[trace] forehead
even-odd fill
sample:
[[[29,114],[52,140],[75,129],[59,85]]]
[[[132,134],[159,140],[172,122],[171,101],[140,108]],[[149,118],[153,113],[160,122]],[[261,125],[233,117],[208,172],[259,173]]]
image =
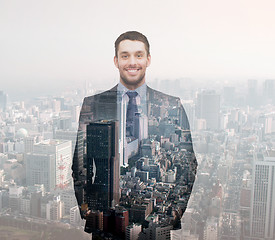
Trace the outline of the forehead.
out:
[[[143,42],[135,40],[124,40],[120,42],[118,48],[118,53],[129,52],[127,53],[138,52],[146,52],[145,45]]]

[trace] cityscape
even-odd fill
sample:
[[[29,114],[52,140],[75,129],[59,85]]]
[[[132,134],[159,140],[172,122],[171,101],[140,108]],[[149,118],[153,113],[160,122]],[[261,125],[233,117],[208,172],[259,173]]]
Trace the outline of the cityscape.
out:
[[[104,135],[92,131],[95,127],[101,131],[107,131],[110,146],[117,146],[118,123],[107,121],[93,123],[87,127],[86,131],[78,131],[80,114],[83,98],[103,91],[86,84],[84,88],[60,93],[58,96],[43,96],[30,99],[14,101],[9,99],[9,93],[0,91],[0,229],[1,239],[91,239],[91,235],[83,231],[88,229],[98,229],[98,239],[133,239],[227,240],[232,239],[255,240],[275,238],[275,193],[274,189],[275,151],[275,79],[260,80],[250,79],[240,83],[201,84],[189,79],[177,79],[175,80],[156,80],[147,84],[159,90],[180,97],[189,120],[192,138],[190,140],[190,132],[177,127],[181,120],[174,118],[158,122],[142,117],[141,123],[149,123],[149,129],[137,150],[135,140],[127,154],[127,161],[119,156],[115,149],[111,154],[114,160],[111,164],[114,173],[120,172],[110,183],[116,191],[106,199],[102,196],[93,196],[93,188],[80,192],[75,185],[88,181],[94,182],[94,174],[97,158],[103,158],[104,153],[97,150],[98,139],[104,139]],[[81,219],[81,210],[77,201],[87,195],[89,204],[94,205],[104,210],[91,212],[88,220]],[[194,184],[194,174],[186,174],[186,168],[192,168],[187,173],[194,172],[195,167],[190,164],[194,158],[190,144],[193,148],[198,166]],[[166,116],[160,108],[152,108],[150,111]],[[72,176],[72,166],[75,172],[81,172],[80,176]],[[74,162],[76,156],[83,161]],[[190,190],[193,189],[187,206]],[[183,214],[176,209],[186,210]],[[179,180],[183,182],[183,186],[178,185]],[[176,117],[171,108],[171,114]],[[140,154],[130,154],[136,151]],[[182,229],[176,229],[180,224]]]

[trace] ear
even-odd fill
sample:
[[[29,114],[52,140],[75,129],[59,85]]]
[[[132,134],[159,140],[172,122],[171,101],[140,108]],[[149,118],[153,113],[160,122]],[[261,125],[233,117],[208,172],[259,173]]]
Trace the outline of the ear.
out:
[[[147,59],[147,67],[149,67],[151,63],[151,56],[152,55],[148,54]]]
[[[117,68],[118,68],[118,59],[115,55],[114,59],[114,63]]]

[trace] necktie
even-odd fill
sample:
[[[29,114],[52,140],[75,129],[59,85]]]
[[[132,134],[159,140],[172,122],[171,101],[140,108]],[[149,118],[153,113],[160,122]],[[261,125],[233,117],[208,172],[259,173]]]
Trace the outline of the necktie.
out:
[[[129,99],[126,116],[126,136],[129,137],[134,137],[138,138],[137,134],[138,130],[137,128],[139,124],[137,123],[136,118],[136,114],[138,113],[138,109],[136,101],[136,96],[139,94],[135,91],[131,92],[129,90],[126,94],[128,95]]]

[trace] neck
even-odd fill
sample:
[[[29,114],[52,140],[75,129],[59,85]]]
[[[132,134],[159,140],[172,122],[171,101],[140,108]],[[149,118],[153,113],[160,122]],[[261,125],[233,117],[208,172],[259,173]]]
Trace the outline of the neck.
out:
[[[138,88],[144,84],[145,83],[145,79],[144,79],[139,83],[135,85],[125,83],[125,82],[120,79],[120,83],[126,87],[126,88],[130,90],[134,90]]]

